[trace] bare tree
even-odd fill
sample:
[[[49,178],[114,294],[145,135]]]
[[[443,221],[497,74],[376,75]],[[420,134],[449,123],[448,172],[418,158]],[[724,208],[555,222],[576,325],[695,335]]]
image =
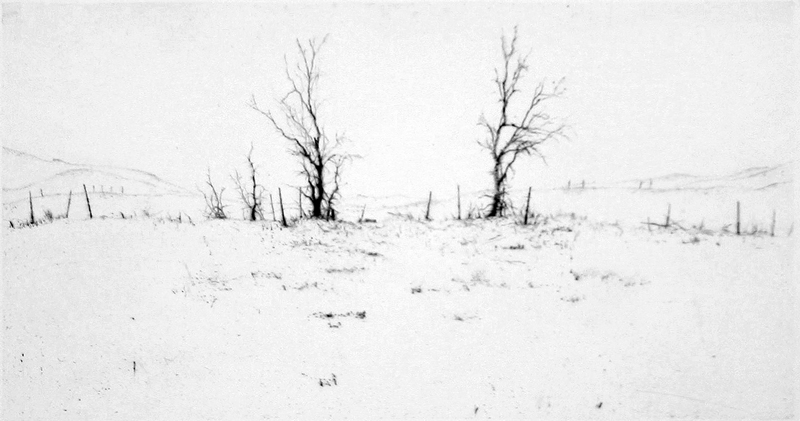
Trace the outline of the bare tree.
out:
[[[557,122],[548,114],[542,110],[543,103],[564,94],[563,79],[547,84],[543,81],[539,82],[528,99],[523,99],[516,95],[521,93],[520,82],[529,69],[528,55],[521,55],[517,46],[518,34],[516,26],[510,42],[503,34],[501,41],[503,63],[501,68],[495,68],[494,81],[500,107],[499,117],[496,122],[490,122],[483,114],[478,124],[485,128],[488,134],[486,139],[478,141],[479,145],[489,151],[493,160],[493,190],[490,208],[486,217],[503,216],[509,206],[506,191],[509,179],[513,172],[513,166],[521,155],[535,155],[544,158],[539,149],[542,144],[551,140],[565,137],[564,132],[565,126]]]
[[[280,135],[290,143],[289,153],[298,158],[302,168],[300,173],[304,178],[306,185],[301,189],[303,194],[311,203],[311,217],[321,219],[336,219],[335,205],[339,197],[341,170],[346,161],[350,159],[350,155],[340,152],[340,148],[345,138],[337,134],[330,138],[320,119],[320,102],[318,96],[318,85],[320,74],[318,63],[318,55],[328,36],[321,41],[309,40],[306,44],[296,41],[300,60],[292,67],[286,61],[286,76],[291,86],[290,90],[278,103],[279,112],[276,114],[269,110],[261,110],[253,96],[249,107],[265,116]]]
[[[223,204],[222,196],[224,192],[224,187],[218,191],[214,185],[210,176],[210,167],[207,172],[207,177],[206,184],[211,192],[207,192],[201,190],[206,204],[206,209],[205,213],[208,218],[213,219],[227,219],[224,209],[227,206]]]
[[[257,171],[254,163],[252,159],[253,145],[251,144],[250,150],[246,158],[250,172],[250,184],[246,185],[242,178],[237,170],[232,178],[242,201],[245,206],[248,213],[248,220],[255,221],[259,218],[264,219],[262,211],[262,199],[264,188],[257,183],[256,175]]]

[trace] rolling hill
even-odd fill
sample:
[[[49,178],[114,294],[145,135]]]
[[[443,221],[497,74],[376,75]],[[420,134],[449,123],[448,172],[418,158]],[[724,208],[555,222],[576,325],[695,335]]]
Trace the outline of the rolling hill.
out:
[[[139,170],[118,167],[69,163],[59,159],[47,160],[25,152],[3,147],[2,164],[3,201],[6,203],[26,198],[29,191],[46,196],[66,194],[70,190],[78,192],[84,183],[90,191],[112,193],[117,192],[132,195],[192,195],[192,192],[162,179],[154,174]]]
[[[610,187],[619,187],[637,189],[641,183],[642,188],[665,191],[674,190],[702,190],[725,189],[756,190],[767,189],[784,185],[790,184],[792,179],[792,171],[790,162],[774,166],[765,166],[748,168],[734,173],[720,176],[701,176],[686,174],[671,174],[657,177],[626,180],[611,185]]]

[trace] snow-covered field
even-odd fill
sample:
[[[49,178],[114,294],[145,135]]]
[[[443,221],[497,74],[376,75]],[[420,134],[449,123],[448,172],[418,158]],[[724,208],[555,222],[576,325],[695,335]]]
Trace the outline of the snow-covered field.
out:
[[[287,230],[272,222],[217,221],[171,222],[155,217],[57,220],[34,228],[4,229],[3,419],[142,419],[455,418],[459,419],[564,418],[789,418],[794,414],[794,285],[791,262],[792,237],[747,236],[648,229],[637,222],[617,225],[563,214],[539,220],[537,226],[521,226],[510,220],[457,221],[441,217],[429,222],[389,216],[368,224],[302,222]]]
[[[339,223],[300,220],[287,229],[272,221],[271,207],[264,209],[268,221],[242,222],[237,202],[228,197],[230,221],[205,220],[202,197],[145,172],[129,169],[66,163],[3,148],[3,350],[2,419],[146,420],[349,418],[495,419],[528,418],[711,418],[774,419],[794,416],[795,289],[792,273],[792,184],[788,166],[756,168],[717,178],[674,175],[646,180],[583,188],[533,190],[533,225],[521,226],[519,215],[497,220],[456,220],[456,192],[432,192],[431,221],[424,220],[428,196],[343,197]],[[485,204],[481,191],[462,190],[462,214]],[[741,231],[758,235],[733,236],[736,201],[742,203]],[[49,210],[57,219],[28,228],[31,202],[38,222]],[[508,192],[519,212],[528,190],[519,187]],[[287,219],[298,217],[296,201],[284,196]],[[648,220],[662,224],[670,208],[670,229],[642,224]],[[86,184],[94,217],[90,220],[82,185]],[[375,222],[355,223],[362,214]],[[775,212],[775,237],[769,234]]]

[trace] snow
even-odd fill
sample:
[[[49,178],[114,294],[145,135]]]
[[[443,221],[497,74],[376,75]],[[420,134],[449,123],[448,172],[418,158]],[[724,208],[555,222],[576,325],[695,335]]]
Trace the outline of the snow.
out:
[[[433,222],[381,215],[377,223],[325,223],[304,220],[287,230],[272,222],[216,221],[171,222],[157,216],[87,220],[77,217],[29,228],[4,230],[4,292],[3,419],[159,419],[438,418],[473,419],[554,418],[633,419],[678,417],[772,419],[794,416],[794,282],[791,275],[791,236],[748,236],[655,229],[651,232],[634,218],[621,225],[557,212],[533,226],[521,226],[511,219],[458,221],[438,215]]]

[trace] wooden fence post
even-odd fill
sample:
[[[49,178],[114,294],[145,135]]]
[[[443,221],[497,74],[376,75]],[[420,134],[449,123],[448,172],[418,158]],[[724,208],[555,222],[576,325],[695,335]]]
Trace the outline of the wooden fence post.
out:
[[[740,236],[740,203],[741,202],[737,201],[736,206],[736,234]]]
[[[457,194],[458,212],[458,220],[461,220],[461,209],[460,190],[460,185],[458,185],[457,188]]]
[[[360,215],[359,222],[363,222],[364,217],[365,213],[366,203],[362,208],[361,217]]]
[[[288,225],[286,221],[284,210],[282,199],[282,193],[280,187],[279,190],[279,202],[281,213],[282,219],[282,223],[284,227],[288,227]]]
[[[773,210],[772,217],[771,229],[770,234],[773,238],[775,234],[776,218],[776,210]]]
[[[302,193],[300,188],[298,186],[298,203],[300,215],[300,219],[301,218],[303,217],[302,198]]]
[[[72,191],[70,189],[69,193],[68,202],[66,211],[65,216],[65,218],[68,218],[71,202]]]
[[[672,204],[668,204],[668,208],[664,227],[667,228],[669,227],[670,223],[671,205]]]
[[[529,210],[529,206],[531,194],[531,187],[529,187],[526,203],[525,213],[524,218],[524,225],[527,225],[528,221]]]
[[[270,201],[271,210],[274,223],[276,221],[277,221],[274,207],[273,200],[271,192],[269,195]]]
[[[429,199],[427,205],[426,213],[425,218],[426,220],[430,220],[430,208],[432,196],[432,192],[433,191],[429,192]]]
[[[29,195],[30,215],[30,224],[33,225],[35,224],[35,219],[33,207],[32,202],[32,195],[30,191],[29,190]]]
[[[94,218],[93,217],[92,211],[91,209],[90,200],[89,198],[85,183],[83,186],[85,194],[87,206],[89,213],[90,219]]]

